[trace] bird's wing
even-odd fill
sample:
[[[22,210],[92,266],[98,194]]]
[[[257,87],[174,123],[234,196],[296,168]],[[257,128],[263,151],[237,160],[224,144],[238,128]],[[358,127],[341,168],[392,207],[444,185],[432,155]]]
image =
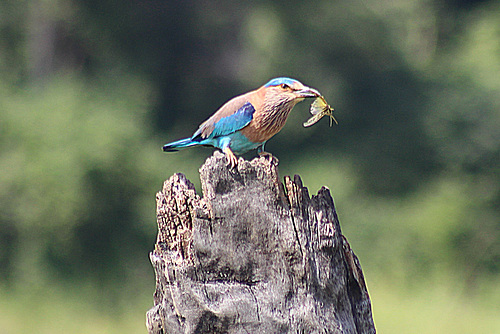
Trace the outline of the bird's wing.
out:
[[[240,96],[239,98],[235,98],[224,105],[210,118],[200,125],[199,129],[192,135],[192,140],[210,138],[215,138],[215,137],[228,135],[241,129],[247,125],[252,121],[255,110],[254,106],[245,99],[239,99],[244,97]]]

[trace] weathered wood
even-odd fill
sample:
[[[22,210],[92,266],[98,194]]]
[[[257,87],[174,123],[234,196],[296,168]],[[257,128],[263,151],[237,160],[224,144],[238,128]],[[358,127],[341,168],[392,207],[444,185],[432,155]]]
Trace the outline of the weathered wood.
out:
[[[147,327],[150,333],[375,333],[370,301],[359,262],[341,232],[332,197],[325,186],[315,196],[310,197],[299,176],[285,178],[284,186],[279,180],[276,159],[272,157],[256,158],[250,162],[240,159],[236,171],[229,170],[223,155],[217,151],[200,169],[203,199],[197,195],[193,186],[183,174],[176,174],[164,183],[163,190],[157,194],[157,217],[159,230],[155,249],[150,256],[156,275],[155,306],[147,312]]]

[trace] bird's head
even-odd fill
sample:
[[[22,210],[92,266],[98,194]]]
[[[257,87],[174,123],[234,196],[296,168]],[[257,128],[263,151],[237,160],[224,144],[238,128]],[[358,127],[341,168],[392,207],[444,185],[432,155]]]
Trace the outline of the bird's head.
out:
[[[265,84],[262,88],[266,90],[266,99],[271,99],[283,103],[287,104],[293,101],[293,105],[301,101],[306,98],[315,98],[321,95],[317,90],[306,86],[297,80],[285,77],[279,77],[270,80],[269,82]]]
[[[306,98],[315,98],[322,95],[316,90],[306,86],[297,80],[283,77],[273,79],[257,90],[255,96],[259,98],[253,120],[254,124],[264,135],[261,141],[265,141],[273,136],[282,129],[287,119],[289,114],[295,105]]]

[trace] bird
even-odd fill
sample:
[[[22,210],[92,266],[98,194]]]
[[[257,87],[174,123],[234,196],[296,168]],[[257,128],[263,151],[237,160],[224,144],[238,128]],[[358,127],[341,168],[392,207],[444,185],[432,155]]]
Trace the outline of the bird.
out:
[[[162,150],[166,152],[174,152],[185,148],[197,146],[212,146],[219,149],[225,154],[228,164],[233,168],[238,164],[235,154],[239,155],[257,148],[259,155],[270,155],[264,149],[265,143],[282,129],[293,107],[306,98],[315,98],[322,95],[315,89],[306,86],[296,79],[285,77],[278,77],[270,80],[261,87],[233,98],[226,102],[210,117],[202,123],[192,136],[165,144]]]

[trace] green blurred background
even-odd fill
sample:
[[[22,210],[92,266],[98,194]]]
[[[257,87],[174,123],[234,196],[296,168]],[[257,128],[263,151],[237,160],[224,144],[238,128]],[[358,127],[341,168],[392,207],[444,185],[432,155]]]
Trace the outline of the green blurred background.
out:
[[[340,125],[329,129],[327,118],[307,130],[300,125],[309,117],[307,102],[297,105],[282,131],[265,146],[280,159],[280,176],[299,174],[312,194],[325,184],[332,190],[344,232],[361,261],[372,300],[375,323],[379,333],[500,333],[500,5],[499,1],[423,0],[254,1],[70,0],[2,0],[0,8],[0,333],[144,333],[144,313],[153,305],[154,277],[148,257],[156,238],[155,194],[170,175],[182,171],[199,187],[198,169],[213,150],[200,147],[173,154],[161,153],[163,143],[189,135],[228,98],[258,87],[274,76],[291,76],[321,91],[335,110]]]

